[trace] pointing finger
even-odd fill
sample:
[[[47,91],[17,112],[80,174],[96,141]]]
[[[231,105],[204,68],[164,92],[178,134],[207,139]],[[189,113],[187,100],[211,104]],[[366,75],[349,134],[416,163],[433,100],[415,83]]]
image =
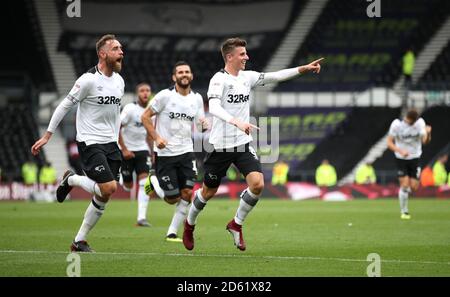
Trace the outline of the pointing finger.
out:
[[[322,57],[312,62],[311,64],[316,64],[322,61],[323,59],[324,61],[324,57]]]
[[[259,130],[260,128],[252,124],[249,124],[251,127],[256,129]]]

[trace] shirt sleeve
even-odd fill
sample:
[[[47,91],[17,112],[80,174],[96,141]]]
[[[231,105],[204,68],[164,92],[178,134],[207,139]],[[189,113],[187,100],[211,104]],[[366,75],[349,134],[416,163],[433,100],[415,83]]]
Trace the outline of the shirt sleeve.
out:
[[[199,94],[197,98],[198,107],[197,112],[195,118],[196,127],[198,131],[202,131],[203,129],[202,125],[198,119],[205,118],[205,114],[204,109],[202,96]]]
[[[222,120],[226,122],[228,122],[234,117],[226,111],[221,105],[221,100],[217,98],[211,98],[209,102],[209,111],[213,116],[217,117]]]
[[[423,118],[421,118],[418,120],[419,132],[421,136],[423,136],[427,134],[426,129],[426,124]]]
[[[76,104],[82,101],[87,97],[89,90],[91,86],[91,82],[90,77],[93,74],[86,73],[81,76],[77,80],[69,93],[66,97],[69,100]]]
[[[58,126],[67,113],[71,110],[72,107],[76,105],[74,102],[66,97],[61,102],[57,107],[54,112],[51,118],[47,131],[52,132],[50,133],[55,133],[56,130]]]
[[[265,78],[265,73],[253,71],[244,71],[245,75],[246,75],[250,82],[250,85],[252,88],[258,86],[264,86],[265,82],[264,80]]]
[[[161,112],[164,108],[167,103],[168,97],[169,96],[165,96],[165,92],[163,91],[162,91],[155,95],[155,96],[151,101],[149,107],[157,114]]]
[[[223,79],[222,79],[220,74],[218,73],[215,75],[214,75],[210,81],[209,86],[207,93],[208,100],[211,99],[215,98],[217,99],[221,99],[223,94],[224,84]]]
[[[397,132],[398,120],[394,120],[391,124],[388,134],[388,135],[393,137],[397,137]]]
[[[198,105],[198,110],[196,116],[198,118],[204,118],[205,116],[203,101],[203,99],[201,95],[199,94],[197,99]]]
[[[252,87],[261,86],[272,83],[280,82],[292,79],[300,75],[298,70],[298,66],[294,68],[290,68],[281,70],[275,72],[271,72],[263,73],[252,71],[244,71],[249,77]]]
[[[127,104],[122,111],[120,115],[121,124],[125,126],[126,125],[129,123],[130,117],[130,104]]]
[[[72,88],[68,94],[61,102],[57,107],[54,112],[50,121],[47,131],[54,133],[60,123],[64,117],[71,109],[74,106],[85,99],[87,97],[89,90],[91,86],[90,74],[86,73],[79,77]]]

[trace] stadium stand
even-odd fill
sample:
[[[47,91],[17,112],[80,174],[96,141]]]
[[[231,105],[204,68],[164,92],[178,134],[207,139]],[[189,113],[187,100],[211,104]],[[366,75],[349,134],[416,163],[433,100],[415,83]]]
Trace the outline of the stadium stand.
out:
[[[9,42],[0,48],[0,52],[2,56],[0,71],[1,77],[1,81],[5,82],[2,86],[11,86],[20,85],[25,78],[34,86],[32,87],[39,91],[53,91],[55,88],[46,50],[42,40],[41,33],[34,11],[34,6],[33,1],[23,0],[10,2],[2,10],[3,13],[0,22],[1,28],[11,28],[1,31],[5,33],[1,37]]]
[[[430,143],[423,147],[423,153],[420,161],[420,165],[422,168],[430,162],[436,155],[439,152],[450,143],[450,134],[448,131],[448,127],[450,127],[450,106],[441,106],[437,105],[429,108],[423,112],[421,116],[423,117],[426,123],[432,126],[432,139]],[[397,169],[394,155],[390,150],[386,150],[381,157],[374,162],[373,166],[378,174],[383,179],[379,181],[383,183],[397,182],[397,174],[396,176]]]
[[[354,107],[345,119],[330,136],[324,139],[317,145],[315,150],[302,162],[296,168],[289,173],[292,180],[305,180],[310,182],[314,182],[312,174],[323,159],[328,159],[332,165],[336,168],[338,179],[346,175],[377,141],[384,136],[390,124],[400,113],[400,108],[376,107]]]
[[[450,42],[448,42],[447,45],[441,53],[426,72],[420,79],[414,87],[416,89],[425,89],[429,88],[445,90],[450,90]]]
[[[126,81],[126,91],[133,91],[134,86],[143,81],[149,81],[156,92],[172,85],[171,78],[172,65],[179,60],[190,61],[195,77],[193,88],[202,93],[206,93],[210,78],[223,66],[223,61],[219,51],[222,40],[231,34],[209,34],[202,32],[194,34],[173,34],[135,33],[134,28],[130,28],[118,35],[125,49],[123,76]],[[282,29],[248,34],[235,34],[247,38],[250,58],[248,69],[262,70],[280,42],[291,23],[300,10],[305,1],[283,1],[290,5],[286,24]],[[72,57],[77,74],[80,75],[95,64],[97,59],[96,54],[92,47],[98,37],[98,34],[71,31],[67,28],[60,40],[60,50],[64,50]],[[182,1],[180,5],[191,4],[208,4],[208,7],[227,4],[240,5],[251,5],[258,1]],[[185,11],[187,19],[191,13],[193,18],[188,21],[201,21],[201,11]],[[63,15],[66,3],[65,1],[58,1],[59,12]],[[134,4],[147,5],[145,1],[128,1],[125,6]],[[147,7],[148,18],[156,18],[155,14]],[[101,3],[101,1],[84,1],[85,8],[88,3]],[[248,18],[247,23],[244,27],[251,25],[252,19]],[[176,13],[170,10],[159,13],[163,14]],[[164,1],[154,1],[151,5],[162,3]]]
[[[0,71],[0,117],[1,121],[0,130],[0,167],[2,171],[2,181],[21,181],[21,166],[31,156],[30,147],[38,137],[38,128],[36,117],[39,92],[55,90],[53,76],[50,70],[48,58],[34,10],[34,2],[27,0],[21,0],[9,3],[2,8],[3,14],[0,22],[1,28],[10,28],[2,31],[2,39],[9,41],[0,48],[2,57]],[[33,159],[40,167],[45,160],[45,152]]]
[[[279,85],[274,91],[360,91],[373,86],[391,86],[401,74],[401,58],[404,51],[408,46],[419,52],[448,15],[449,2],[444,0],[418,0],[408,1],[407,6],[403,0],[384,1],[382,5],[382,21],[366,17],[367,2],[356,0],[343,1],[330,0],[291,64],[295,65],[300,64],[313,60],[317,57],[322,56],[326,58],[324,71],[317,77],[313,76]]]
[[[2,138],[0,144],[0,166],[2,169],[2,174],[6,181],[21,180],[21,165],[31,157],[30,149],[32,145],[38,137],[37,124],[28,104],[22,103],[12,103],[5,107],[0,108],[0,117],[2,120],[2,124],[0,127],[0,134]],[[45,154],[41,153],[34,159],[40,168],[45,160]]]

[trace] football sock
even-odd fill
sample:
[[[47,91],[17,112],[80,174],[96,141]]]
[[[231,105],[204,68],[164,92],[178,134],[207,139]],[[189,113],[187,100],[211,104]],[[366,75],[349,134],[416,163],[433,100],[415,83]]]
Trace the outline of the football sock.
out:
[[[201,188],[195,192],[195,196],[188,213],[187,220],[188,224],[191,225],[195,225],[197,221],[197,217],[206,205],[207,201],[202,198],[201,192]]]
[[[100,196],[101,198],[102,194],[99,187],[96,182],[88,178],[87,176],[74,175],[68,178],[68,184],[71,186],[77,186],[82,188],[86,191],[94,195]]]
[[[180,200],[176,205],[174,214],[170,225],[168,230],[167,235],[172,234],[177,234],[177,233],[179,227],[183,222],[186,217],[188,210],[189,205],[190,203],[182,199],[180,199]]]
[[[137,219],[138,221],[144,219],[146,219],[149,200],[149,196],[145,195],[144,185],[146,181],[146,178],[142,178],[144,179],[139,180],[138,199],[138,215]]]
[[[85,241],[89,232],[96,224],[102,215],[104,211],[106,203],[100,201],[94,196],[86,211],[84,217],[82,224],[75,238],[75,242],[81,241]]]
[[[153,174],[150,178],[150,181],[158,197],[160,197],[162,200],[165,197],[164,190],[160,187],[159,182],[156,176],[154,175]]]
[[[401,187],[398,194],[399,200],[400,205],[401,213],[408,213],[408,198],[410,190],[410,188],[405,188]]]
[[[249,213],[257,203],[259,199],[258,195],[255,194],[251,192],[249,188],[246,188],[242,193],[239,206],[234,219],[237,224],[242,225],[245,219]]]

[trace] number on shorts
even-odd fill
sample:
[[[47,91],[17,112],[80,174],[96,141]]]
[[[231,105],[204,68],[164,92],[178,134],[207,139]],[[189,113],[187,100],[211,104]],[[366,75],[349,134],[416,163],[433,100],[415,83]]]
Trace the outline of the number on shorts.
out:
[[[419,179],[420,179],[421,169],[421,167],[417,167],[416,178]]]
[[[194,173],[195,171],[195,175],[198,175],[198,172],[196,164],[196,160],[192,160],[193,166],[193,168],[192,166]]]

